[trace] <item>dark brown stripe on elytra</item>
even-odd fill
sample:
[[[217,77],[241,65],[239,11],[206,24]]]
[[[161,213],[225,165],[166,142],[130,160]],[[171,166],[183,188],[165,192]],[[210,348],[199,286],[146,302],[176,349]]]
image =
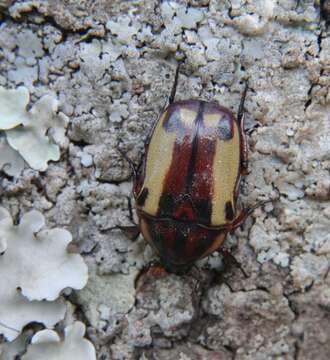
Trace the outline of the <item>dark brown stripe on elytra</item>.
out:
[[[178,258],[184,259],[185,257],[185,251],[187,239],[186,232],[185,230],[187,226],[186,224],[180,224],[176,222],[174,222],[175,230],[175,238],[173,250]]]
[[[211,200],[213,188],[212,167],[215,151],[215,144],[214,139],[204,134],[206,128],[203,121],[204,117],[204,110],[208,103],[195,100],[191,100],[186,102],[176,103],[170,106],[166,117],[163,124],[166,131],[176,131],[176,140],[173,149],[172,163],[165,179],[162,194],[159,201],[158,216],[172,217],[176,214],[183,214],[188,215],[191,221],[198,221],[206,225],[210,224],[211,220],[212,206]],[[195,112],[195,118],[190,126],[187,127],[179,116],[175,116],[177,111],[180,115],[180,109],[183,107]],[[190,205],[188,201],[183,201],[188,198],[190,199]],[[207,178],[202,179],[206,174]]]
[[[162,193],[159,202],[159,208],[163,213],[168,214],[172,214],[173,210],[175,206],[175,201],[172,195],[168,193]]]
[[[138,197],[136,201],[136,202],[138,206],[142,206],[144,205],[149,193],[149,192],[148,188],[144,188]]]
[[[197,218],[199,222],[209,225],[211,221],[212,207],[212,201],[211,203],[213,188],[213,174],[210,170],[212,167],[213,161],[215,154],[215,141],[209,137],[204,135],[205,128],[204,119],[205,112],[209,104],[205,102],[201,101],[195,121],[195,128],[196,130],[194,136],[191,156],[188,169],[187,182],[188,185],[187,192],[191,194],[191,197],[197,211]],[[208,175],[205,179],[205,174]]]
[[[197,259],[209,249],[212,245],[214,241],[216,235],[215,232],[211,231],[205,231],[204,236],[200,236],[198,240],[199,241],[195,241],[194,247],[192,250],[192,255]]]
[[[234,219],[234,212],[233,208],[232,203],[231,201],[227,201],[225,205],[225,213],[226,219],[231,221],[232,220]]]

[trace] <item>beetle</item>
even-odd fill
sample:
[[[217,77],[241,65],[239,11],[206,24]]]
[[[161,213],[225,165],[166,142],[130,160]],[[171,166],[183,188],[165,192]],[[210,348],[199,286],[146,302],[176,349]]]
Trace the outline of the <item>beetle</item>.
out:
[[[247,81],[240,103],[236,118],[230,110],[216,103],[190,99],[181,101],[174,101],[178,81],[180,65],[178,66],[167,108],[161,114],[145,144],[145,152],[138,167],[120,151],[133,168],[133,193],[137,215],[139,220],[136,235],[140,232],[157,253],[166,271],[180,274],[186,272],[196,260],[203,258],[221,248],[227,234],[241,225],[247,217],[260,203],[253,207],[238,211],[237,204],[241,177],[247,173],[247,144],[244,129],[244,104],[248,87]]]

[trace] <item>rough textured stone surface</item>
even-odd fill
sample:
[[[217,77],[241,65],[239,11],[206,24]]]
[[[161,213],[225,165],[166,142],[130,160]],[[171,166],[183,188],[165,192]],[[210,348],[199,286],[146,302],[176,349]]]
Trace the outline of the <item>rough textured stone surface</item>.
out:
[[[0,1],[0,86],[7,88],[27,87],[31,96],[27,111],[44,95],[51,92],[57,95],[60,111],[69,118],[66,134],[67,146],[61,147],[60,161],[49,163],[46,171],[38,172],[27,167],[14,177],[0,171],[0,202],[16,220],[32,209],[42,211],[49,227],[65,227],[73,234],[74,248],[85,257],[90,269],[90,282],[82,292],[65,296],[76,308],[70,317],[86,321],[88,338],[95,344],[98,360],[123,359],[328,359],[330,339],[329,317],[330,301],[329,269],[330,265],[330,30],[326,26],[328,0],[323,3],[322,17],[318,0],[244,0],[106,1],[48,0],[10,1]],[[134,276],[156,256],[141,237],[134,243],[113,227],[130,224],[127,198],[130,194],[130,169],[118,151],[118,146],[137,164],[141,156],[145,138],[167,100],[178,60],[182,64],[176,99],[197,98],[217,101],[236,112],[244,85],[244,80],[249,79],[249,90],[246,105],[246,127],[249,145],[249,173],[242,185],[241,202],[248,205],[267,198],[274,201],[256,211],[226,242],[246,273],[247,279],[236,266],[228,266],[218,252],[197,264],[198,269],[182,277],[149,271],[141,275],[135,291]],[[0,346],[0,358],[13,353],[16,346]],[[32,326],[28,331],[40,330]]]

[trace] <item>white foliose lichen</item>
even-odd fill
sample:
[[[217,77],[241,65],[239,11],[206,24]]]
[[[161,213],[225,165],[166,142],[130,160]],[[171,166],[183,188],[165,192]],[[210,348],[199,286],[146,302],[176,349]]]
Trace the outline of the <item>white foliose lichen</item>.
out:
[[[267,28],[268,23],[274,16],[275,0],[257,0],[252,3],[246,5],[248,12],[244,11],[244,7],[238,2],[233,2],[232,6],[231,15],[235,17],[231,22],[242,34],[254,36],[259,35],[265,32]]]
[[[29,101],[29,93],[27,88],[22,86],[15,89],[6,89],[0,86],[0,129],[3,130],[11,129],[19,125],[26,125],[26,107]]]
[[[0,169],[4,171],[7,174],[14,177],[18,177],[21,173],[24,168],[24,161],[17,151],[10,147],[7,142],[5,137],[1,137],[1,133],[0,136]]]
[[[80,255],[68,253],[66,248],[72,239],[70,233],[63,229],[45,229],[41,230],[45,222],[43,215],[37,211],[30,211],[23,216],[19,225],[13,225],[10,215],[4,208],[0,208],[0,267],[0,271],[2,279],[0,283],[0,332],[9,340],[15,339],[20,333],[23,327],[33,321],[39,322],[51,327],[64,317],[66,307],[59,301],[55,301],[59,296],[61,291],[67,288],[81,289],[86,285],[88,276],[87,267]]]
[[[161,7],[161,12],[164,23],[167,30],[171,33],[178,34],[184,29],[196,29],[197,25],[204,17],[203,12],[199,9],[189,7],[187,8],[184,6],[173,1],[167,2],[162,2]]]
[[[10,90],[0,87],[0,130],[5,130],[6,135],[9,145],[19,153],[34,170],[45,171],[48,165],[48,161],[52,160],[57,161],[60,157],[60,150],[58,145],[51,142],[49,136],[57,143],[63,146],[66,144],[65,131],[68,121],[66,116],[62,113],[58,113],[58,100],[52,95],[45,95],[35,103],[31,110],[27,111],[26,108],[29,102],[29,93],[27,88],[23,87]]]
[[[83,338],[85,331],[85,325],[80,322],[75,322],[75,323],[65,328],[65,339],[62,341],[58,334],[54,331],[48,329],[40,331],[33,336],[31,343],[27,350],[26,354],[22,356],[22,360],[41,360],[45,359],[50,360],[69,360],[73,359],[86,360],[96,360],[95,348],[91,342]]]
[[[135,23],[131,24],[131,20],[127,17],[120,17],[117,22],[109,20],[106,25],[106,27],[110,30],[112,34],[116,35],[118,40],[121,44],[129,45],[132,41],[133,36],[136,36],[139,30],[139,25]]]
[[[293,281],[294,286],[299,289],[303,291],[315,283],[322,283],[327,274],[329,270],[329,261],[326,256],[318,256],[310,253],[308,254],[304,254],[298,257],[295,257],[291,265],[291,273]]]

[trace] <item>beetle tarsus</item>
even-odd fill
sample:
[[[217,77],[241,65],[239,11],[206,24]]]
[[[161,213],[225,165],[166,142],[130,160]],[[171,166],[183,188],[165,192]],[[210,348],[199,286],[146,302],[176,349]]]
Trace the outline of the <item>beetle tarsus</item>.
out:
[[[179,74],[180,66],[181,64],[179,63],[176,70],[174,81],[171,92],[169,99],[169,104],[172,104],[174,102],[177,86]]]
[[[225,266],[227,265],[231,266],[233,264],[240,269],[240,270],[246,279],[249,277],[239,262],[232,254],[229,250],[225,248],[221,248],[220,251],[222,253]]]

